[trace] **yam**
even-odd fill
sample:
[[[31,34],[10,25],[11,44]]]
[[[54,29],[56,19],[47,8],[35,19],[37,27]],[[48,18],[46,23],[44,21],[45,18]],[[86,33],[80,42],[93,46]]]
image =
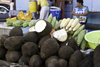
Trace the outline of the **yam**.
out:
[[[0,59],[3,59],[5,57],[6,53],[7,50],[3,47],[0,47]]]
[[[59,59],[59,61],[60,67],[67,67],[68,65],[66,60],[64,59]]]
[[[61,47],[68,44],[68,40],[70,39],[68,39],[64,42],[59,43],[60,47]]]
[[[94,51],[94,67],[100,67],[100,45],[98,45]]]
[[[47,67],[60,67],[60,65],[58,59],[51,59],[48,64]]]
[[[5,48],[9,50],[16,50],[14,51],[19,50],[20,50],[23,44],[22,37],[23,36],[14,36],[7,38],[4,44]]]
[[[29,65],[31,67],[41,67],[42,65],[42,60],[39,55],[34,55],[30,58]]]
[[[4,47],[4,44],[5,40],[10,36],[6,35],[2,34],[4,35],[0,35],[0,47]]]
[[[19,60],[21,56],[21,53],[17,51],[8,51],[6,55],[6,60],[10,62],[15,62],[16,64]]]
[[[63,46],[59,49],[58,54],[60,58],[64,59],[69,60],[70,56],[74,53],[74,50],[69,46],[65,46],[67,45]]]
[[[23,36],[23,41],[26,42],[32,42],[37,43],[38,39],[38,34],[35,32],[30,32],[26,34]]]
[[[69,67],[78,67],[78,66],[80,63],[84,58],[83,54],[78,50],[74,52],[71,56],[69,62]]]
[[[56,54],[59,48],[59,44],[57,42],[54,38],[50,38],[45,41],[43,43],[40,51],[40,55],[42,59],[46,59],[53,55],[54,54]]]
[[[47,66],[50,60],[55,59],[60,59],[56,56],[53,56],[49,57],[47,60],[46,58],[45,65]]]
[[[94,67],[93,60],[93,54],[95,53],[91,52],[90,54],[86,56],[84,60],[80,63],[79,67]]]
[[[68,46],[69,46],[75,50],[78,50],[79,49],[77,45],[77,43],[73,37],[72,38],[68,40]]]
[[[38,44],[38,47],[41,48],[42,43],[46,40],[52,37],[49,35],[45,35],[47,36],[42,37]]]
[[[35,28],[36,31],[39,35],[44,36],[50,34],[51,30],[52,32],[53,27],[52,27],[51,23],[48,22],[44,20],[40,20],[36,23]]]
[[[35,26],[34,26],[30,28],[29,31],[30,32],[35,32]]]
[[[31,56],[37,53],[38,53],[38,47],[35,43],[31,42],[26,42],[22,47],[22,54],[25,56]]]
[[[58,41],[62,42],[66,41],[68,36],[65,29],[61,29],[61,30],[56,31],[53,33],[53,37],[57,39]]]
[[[23,36],[23,32],[21,28],[20,27],[16,27],[12,29],[9,34],[11,36]]]
[[[23,56],[19,59],[19,63],[23,62],[27,65],[29,65],[29,63],[30,57]]]

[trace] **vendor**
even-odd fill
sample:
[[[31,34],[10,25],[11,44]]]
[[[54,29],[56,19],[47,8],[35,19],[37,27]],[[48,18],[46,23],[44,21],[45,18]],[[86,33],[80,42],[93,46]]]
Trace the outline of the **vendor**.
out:
[[[38,15],[40,12],[40,18],[39,19],[47,20],[49,13],[49,9],[50,11],[48,0],[38,0],[38,4],[37,9],[38,13],[37,11]],[[40,8],[42,9],[39,9]]]
[[[83,0],[77,0],[77,7],[76,5],[72,12],[73,16],[74,14],[73,18],[80,18],[80,23],[84,24],[85,23],[86,23],[87,16],[86,18],[87,14],[88,16],[89,11],[88,7],[83,5]]]

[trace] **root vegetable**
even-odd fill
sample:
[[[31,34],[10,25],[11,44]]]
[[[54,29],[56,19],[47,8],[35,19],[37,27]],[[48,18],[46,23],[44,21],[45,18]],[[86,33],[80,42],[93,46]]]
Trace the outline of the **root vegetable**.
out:
[[[29,65],[31,67],[41,67],[42,65],[42,60],[39,55],[34,55],[30,58]]]
[[[67,67],[68,65],[67,61],[64,59],[59,59],[59,61],[60,67]]]
[[[21,53],[17,51],[8,51],[6,55],[6,60],[10,62],[16,62],[16,64],[19,60],[21,56]]]
[[[23,62],[28,65],[29,65],[29,63],[30,57],[23,56],[19,59],[19,63]]]
[[[40,51],[40,55],[42,59],[46,59],[53,55],[54,54],[56,54],[59,48],[59,44],[57,42],[54,38],[50,38],[45,41],[43,43]]]
[[[30,28],[29,31],[30,32],[35,32],[35,26],[34,26]]]
[[[0,35],[0,47],[4,47],[4,44],[5,40],[10,36],[6,35],[2,34],[4,35]]]
[[[18,50],[21,50],[22,44],[23,46],[22,36],[14,36],[7,38],[4,44],[5,48],[9,50],[16,50],[14,51]]]
[[[52,30],[52,26],[49,22],[42,20],[40,20],[36,23],[35,28],[36,31],[39,35],[44,36],[50,34],[50,33]]]
[[[48,66],[49,61],[53,59],[60,59],[56,56],[53,56],[49,57],[47,60],[46,58],[45,65]]]
[[[83,54],[78,50],[74,52],[71,56],[69,62],[69,67],[78,67],[78,66],[80,63],[84,58]]]
[[[100,67],[100,45],[98,45],[94,51],[94,67]]]
[[[52,37],[49,35],[45,35],[47,36],[42,37],[38,44],[38,46],[40,49],[42,45],[44,41],[45,41],[50,38]]]
[[[20,27],[16,27],[12,29],[9,34],[11,36],[23,36],[23,32],[21,28]]]
[[[23,41],[26,42],[32,42],[37,43],[38,39],[38,34],[35,32],[30,32],[26,34],[23,36]]]
[[[3,59],[5,57],[6,53],[7,50],[3,47],[0,47],[0,59]]]
[[[74,50],[69,46],[65,46],[67,45],[63,46],[59,49],[58,53],[59,57],[64,59],[69,60],[70,56],[74,53]]]
[[[65,30],[66,29],[62,29],[57,31],[56,30],[53,34],[53,37],[57,39],[58,41],[63,42],[67,40],[67,34]]]
[[[26,42],[22,47],[22,54],[25,56],[31,56],[37,53],[38,53],[38,47],[35,43],[31,42]]]

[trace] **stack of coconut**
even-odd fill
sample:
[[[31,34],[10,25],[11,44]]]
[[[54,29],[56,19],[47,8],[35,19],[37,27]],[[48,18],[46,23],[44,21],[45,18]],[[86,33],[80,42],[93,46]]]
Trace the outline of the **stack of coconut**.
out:
[[[23,35],[21,28],[17,27],[13,28],[10,32],[8,37],[8,35],[1,35],[0,38],[0,58],[3,59],[1,58],[5,57],[7,61],[17,63],[19,62],[20,63],[22,62],[28,65],[30,66],[28,67],[79,67],[77,66],[82,67],[93,67],[93,57],[93,53],[91,53],[85,57],[82,53],[83,52],[80,52],[76,42],[74,38],[68,39],[66,41],[62,42],[54,38],[51,38],[50,32],[53,30],[51,29],[53,29],[51,24],[46,21],[42,20],[39,20],[36,24],[31,30],[33,30],[34,27],[34,31],[32,33],[32,31],[28,33]],[[100,55],[96,55],[98,54],[96,53],[94,55],[95,56],[94,61],[95,64],[98,65],[97,63],[96,62],[98,61],[99,64],[100,61],[97,60],[95,59],[100,58],[96,56],[99,56],[100,56]],[[94,51],[97,52],[99,52],[98,47],[97,50]],[[100,66],[98,66],[96,66],[98,67]]]

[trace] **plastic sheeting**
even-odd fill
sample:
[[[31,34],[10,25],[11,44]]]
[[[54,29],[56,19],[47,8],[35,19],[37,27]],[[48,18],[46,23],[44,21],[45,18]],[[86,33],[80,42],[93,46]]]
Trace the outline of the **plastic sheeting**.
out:
[[[13,27],[8,27],[6,24],[6,22],[0,22],[0,36],[1,34],[5,34],[9,35],[9,33],[11,30],[12,29],[15,27],[11,26]],[[23,32],[23,34],[25,34],[29,32],[29,28],[31,27],[27,27],[25,28],[21,27],[21,28]]]

